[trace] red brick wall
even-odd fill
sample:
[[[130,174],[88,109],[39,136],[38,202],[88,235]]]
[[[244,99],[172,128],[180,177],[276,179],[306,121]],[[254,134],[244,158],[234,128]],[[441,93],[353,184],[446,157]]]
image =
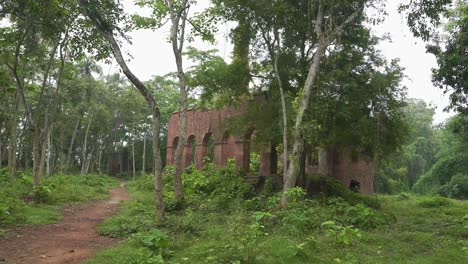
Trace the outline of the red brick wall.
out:
[[[375,175],[375,167],[373,161],[364,155],[359,153],[353,154],[350,149],[344,148],[338,149],[330,146],[326,151],[322,151],[319,156],[319,166],[318,170],[320,175],[332,176],[349,188],[352,180],[359,182],[360,186],[360,192],[364,194],[373,194],[373,183]]]
[[[247,110],[248,104],[253,102],[257,103],[265,101],[265,97],[256,97],[253,101],[249,101],[238,107],[228,107],[217,110],[216,109],[204,110],[192,109],[187,111],[187,140],[190,136],[194,136],[196,143],[195,164],[197,168],[201,168],[203,159],[206,154],[207,145],[203,143],[203,139],[208,135],[212,136],[215,144],[214,163],[217,165],[226,165],[229,158],[235,158],[237,166],[249,171],[249,163],[250,141],[242,136],[237,136],[227,131],[224,123],[231,117],[235,117],[244,114]],[[178,136],[180,128],[180,123],[181,113],[177,112],[172,115],[168,125],[168,132],[167,161],[168,165],[172,165],[174,160],[173,158],[175,146],[173,146],[173,142]],[[261,154],[262,158],[261,175],[266,177],[272,173],[270,161],[271,161],[271,150],[266,150]],[[190,154],[191,148],[187,146],[184,150],[184,167],[188,166]],[[252,133],[244,133],[235,133],[243,135]]]

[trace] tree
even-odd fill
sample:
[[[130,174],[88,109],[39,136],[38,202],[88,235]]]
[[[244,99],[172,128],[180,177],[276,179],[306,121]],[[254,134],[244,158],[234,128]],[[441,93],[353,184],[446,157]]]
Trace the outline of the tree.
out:
[[[177,68],[176,77],[177,75],[180,95],[179,104],[179,113],[181,116],[180,120],[179,139],[174,155],[174,165],[175,169],[174,176],[174,190],[176,200],[183,200],[183,184],[182,180],[183,164],[182,159],[184,150],[186,145],[187,135],[186,136],[187,120],[188,96],[187,80],[183,65],[183,57],[185,41],[193,39],[194,35],[201,34],[204,40],[212,40],[213,38],[207,31],[198,26],[197,19],[189,16],[190,7],[197,2],[190,0],[140,0],[136,2],[141,6],[150,7],[153,11],[150,17],[133,16],[138,27],[156,29],[161,27],[165,24],[164,20],[171,20],[170,33],[169,38],[172,48]],[[193,32],[191,36],[187,36],[186,31],[188,31],[187,24],[191,24]]]
[[[155,183],[156,203],[157,220],[159,224],[164,224],[164,205],[162,191],[162,168],[160,146],[160,111],[156,100],[145,84],[138,79],[128,67],[124,59],[118,43],[115,37],[115,33],[122,33],[121,29],[117,27],[117,22],[122,19],[122,10],[117,4],[110,0],[106,0],[91,2],[84,0],[79,0],[80,6],[83,12],[89,19],[97,30],[101,33],[103,37],[110,45],[113,54],[123,72],[130,81],[138,90],[145,99],[152,113],[153,151]]]
[[[433,69],[432,81],[435,85],[444,90],[444,93],[450,93],[450,104],[445,110],[454,110],[458,112],[468,114],[468,51],[466,48],[468,45],[468,5],[462,1],[457,1],[457,7],[447,13],[449,20],[445,27],[446,33],[446,38],[442,43],[438,43],[428,46],[427,50],[436,56],[437,60],[438,68]]]
[[[366,1],[344,1],[338,5],[335,3],[331,6],[324,1],[319,1],[315,10],[316,12],[314,31],[316,43],[316,48],[309,69],[302,93],[299,99],[299,103],[294,128],[293,147],[288,172],[284,177],[283,194],[281,198],[281,206],[286,208],[288,201],[287,191],[291,188],[294,187],[298,176],[300,172],[300,158],[304,149],[305,135],[303,126],[305,114],[310,106],[310,100],[315,84],[317,75],[319,71],[322,58],[327,48],[342,35],[346,27],[362,16]]]

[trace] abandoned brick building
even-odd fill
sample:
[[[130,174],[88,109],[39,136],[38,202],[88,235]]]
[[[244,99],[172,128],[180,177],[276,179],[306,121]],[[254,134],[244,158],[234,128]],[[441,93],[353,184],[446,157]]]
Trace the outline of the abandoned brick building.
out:
[[[238,107],[226,107],[219,110],[213,109],[206,110],[190,109],[187,113],[187,137],[182,159],[184,167],[194,164],[197,169],[202,168],[207,156],[212,156],[214,165],[226,165],[229,158],[234,158],[237,166],[250,173],[250,159],[252,147],[251,141],[254,135],[255,128],[250,128],[243,131],[230,132],[223,123],[227,121],[232,117],[236,117],[246,113],[248,105],[254,103],[260,103],[266,99],[259,97]],[[353,153],[349,151],[330,147],[323,151],[319,151],[315,156],[318,156],[318,162],[314,162],[307,158],[305,160],[304,169],[305,173],[311,173],[334,177],[339,181],[351,188],[357,188],[361,193],[368,194],[373,193],[373,181],[375,173],[373,162],[362,155]],[[261,176],[268,177],[277,176],[278,159],[275,146],[271,142],[258,151],[260,163],[257,173]],[[174,153],[179,140],[179,134],[181,112],[172,113],[168,126],[167,164],[171,166],[174,162]],[[210,154],[210,143],[212,153]]]

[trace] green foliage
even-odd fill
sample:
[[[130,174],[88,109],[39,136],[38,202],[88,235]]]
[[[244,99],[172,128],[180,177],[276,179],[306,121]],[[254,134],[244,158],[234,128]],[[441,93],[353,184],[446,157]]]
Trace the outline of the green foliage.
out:
[[[31,196],[39,203],[51,203],[52,201],[52,197],[51,197],[53,185],[49,186],[47,185],[41,185],[39,186],[34,186],[32,192],[31,191]]]
[[[433,196],[435,197],[422,197],[418,199],[417,205],[423,207],[428,208],[439,207],[443,207],[452,205],[452,203],[449,199],[438,196]]]
[[[112,248],[105,251],[99,252],[91,259],[84,262],[87,264],[152,264],[165,263],[160,257],[159,255],[155,255],[151,250],[146,247],[142,246],[142,244],[136,237],[118,244],[117,246]]]
[[[137,235],[137,237],[142,244],[153,252],[162,260],[163,256],[168,254],[169,242],[169,240],[166,234],[164,234],[161,230],[157,229],[153,229],[148,232],[144,234],[139,233],[141,234]]]
[[[308,177],[310,184],[318,186],[321,192],[318,196],[333,197],[340,197],[349,203],[354,205],[355,204],[361,203],[367,206],[375,209],[379,209],[381,205],[376,195],[375,197],[366,195],[359,194],[352,191],[340,182],[336,180],[331,177],[324,177],[317,175],[310,175]]]
[[[377,209],[365,205],[366,200],[349,196],[342,198],[337,194],[348,195],[342,185],[328,187],[335,196],[321,194],[315,197],[308,197],[303,189],[293,188],[288,192],[291,202],[287,209],[279,210],[278,204],[281,193],[265,192],[255,196],[249,192],[239,198],[239,174],[231,167],[216,169],[208,165],[205,170],[199,171],[189,168],[184,175],[186,195],[182,210],[168,211],[166,225],[155,231],[155,223],[153,183],[150,176],[144,176],[128,184],[133,200],[122,203],[121,211],[98,227],[103,234],[130,238],[115,247],[99,253],[88,263],[187,263],[336,263],[337,259],[345,263],[391,263],[403,259],[417,263],[439,262],[462,263],[465,257],[463,241],[468,235],[463,226],[467,208],[465,203],[448,199],[449,205],[436,199],[421,198],[408,194],[379,197]],[[170,199],[172,190],[171,167],[165,171],[164,182],[166,191],[165,198]],[[230,200],[216,199],[221,190],[229,194]],[[216,177],[225,177],[226,181],[219,181]],[[434,250],[433,244],[440,245]],[[425,207],[420,204],[431,204]]]
[[[155,220],[156,215],[154,209],[155,208],[154,195],[150,192],[143,192],[141,193],[135,193],[132,195],[133,199],[122,204],[120,209],[120,213],[113,216],[107,219],[98,226],[99,233],[112,237],[121,237],[142,231],[148,231],[155,227]]]
[[[0,226],[6,225],[10,225],[24,221],[27,207],[24,202],[15,197],[9,196],[3,193],[0,193]]]
[[[436,44],[430,45],[426,49],[437,57],[438,68],[433,69],[433,83],[441,89],[443,89],[445,93],[450,92],[450,104],[446,109],[452,109],[460,113],[467,113],[468,109],[468,77],[466,74],[467,69],[466,62],[466,46],[468,46],[468,6],[465,1],[455,1],[453,9],[445,13],[449,20],[446,27],[447,39],[441,44],[436,38]]]
[[[460,173],[468,175],[468,155],[458,155],[456,156],[451,156],[443,158],[437,162],[434,166],[432,170],[432,174],[435,179],[442,185],[450,182],[451,178],[455,175]]]
[[[243,175],[235,165],[235,160],[229,160],[226,167],[219,169],[215,169],[213,164],[208,164],[202,171],[194,170],[188,170],[183,174],[184,182],[184,186],[187,194],[193,194],[193,201],[201,201],[200,206],[208,209],[227,210],[231,208],[231,206],[238,206],[245,199],[253,195],[253,187],[243,181]],[[192,201],[188,200],[189,204]]]
[[[459,199],[468,199],[468,174],[463,174],[459,173],[457,174],[451,178],[450,182],[440,187],[438,192],[442,195],[447,197]]]
[[[0,227],[7,227],[15,225],[45,224],[60,220],[59,205],[70,203],[87,201],[92,200],[103,199],[107,197],[109,189],[116,186],[118,181],[107,176],[91,175],[84,176],[74,175],[57,175],[44,180],[42,185],[33,187],[30,173],[20,172],[17,178],[12,182],[0,173]]]
[[[348,246],[351,244],[352,240],[358,239],[362,237],[360,230],[351,226],[344,226],[338,225],[333,221],[327,221],[322,223],[321,222],[321,227],[326,231],[327,235],[332,236],[334,237],[337,244],[341,245]]]

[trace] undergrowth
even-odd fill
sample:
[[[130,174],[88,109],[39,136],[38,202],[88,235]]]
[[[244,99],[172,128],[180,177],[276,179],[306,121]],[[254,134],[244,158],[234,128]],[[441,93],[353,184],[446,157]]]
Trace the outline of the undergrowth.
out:
[[[117,186],[118,182],[116,179],[106,176],[96,175],[56,175],[43,180],[41,186],[33,187],[31,173],[27,172],[19,172],[17,177],[13,180],[9,180],[6,170],[0,170],[0,230],[4,231],[11,226],[21,225],[42,224],[56,222],[61,218],[59,211],[62,205],[72,203],[108,198],[108,190],[113,187]]]
[[[468,220],[466,203],[452,200],[445,204],[438,198],[418,197],[408,193],[397,196],[366,197],[346,192],[346,188],[330,187],[333,191],[310,197],[302,188],[293,188],[287,193],[290,203],[287,209],[281,210],[277,207],[281,194],[268,187],[258,194],[243,182],[242,175],[231,165],[219,170],[209,166],[200,171],[189,168],[184,175],[185,198],[183,202],[175,202],[173,196],[173,170],[169,167],[164,173],[164,197],[168,207],[167,218],[164,227],[155,224],[153,181],[152,176],[146,175],[128,184],[134,200],[123,203],[120,212],[100,225],[99,229],[102,234],[118,237],[127,238],[115,247],[101,252],[86,263],[307,263],[464,263],[467,258]]]

